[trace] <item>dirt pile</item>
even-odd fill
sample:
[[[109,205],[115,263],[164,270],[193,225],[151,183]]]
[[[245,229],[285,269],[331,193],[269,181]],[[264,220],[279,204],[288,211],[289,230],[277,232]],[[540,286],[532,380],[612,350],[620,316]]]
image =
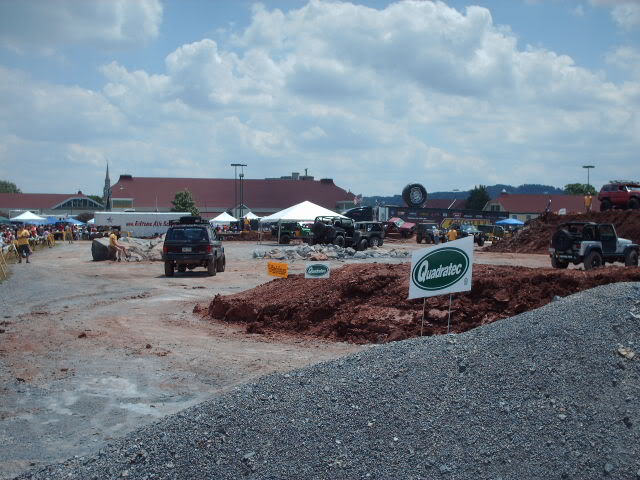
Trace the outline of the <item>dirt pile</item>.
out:
[[[485,247],[485,251],[517,253],[547,253],[551,237],[559,224],[571,221],[606,223],[614,223],[618,236],[640,243],[640,210],[615,210],[604,212],[592,212],[587,214],[573,215],[549,215],[547,219],[538,218],[532,221],[529,226],[513,237]]]
[[[196,306],[195,310],[213,319],[234,323],[244,323],[248,333],[261,333],[290,332],[361,344],[390,342],[420,336],[423,300],[407,300],[409,265],[371,264],[365,265],[349,265],[331,272],[331,279],[315,280],[305,279],[302,274],[274,280],[251,290],[228,296],[217,295],[209,304]],[[506,266],[474,265],[473,288],[471,292],[454,294],[452,306],[451,331],[458,333],[545,305],[558,296],[563,297],[595,286],[618,282],[640,281],[640,268],[607,267],[590,272],[575,270],[534,269]],[[424,335],[446,334],[449,297],[445,295],[426,299]]]

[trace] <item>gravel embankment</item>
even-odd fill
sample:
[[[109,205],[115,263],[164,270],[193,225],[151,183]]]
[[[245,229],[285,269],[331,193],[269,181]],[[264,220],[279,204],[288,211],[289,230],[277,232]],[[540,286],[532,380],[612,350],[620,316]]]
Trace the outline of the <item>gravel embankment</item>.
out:
[[[78,458],[18,477],[34,479],[267,479],[603,479],[640,479],[640,282],[603,286],[559,300],[537,310],[497,322],[464,334],[411,340],[373,347],[359,354],[282,375],[274,375],[136,431],[93,456]]]

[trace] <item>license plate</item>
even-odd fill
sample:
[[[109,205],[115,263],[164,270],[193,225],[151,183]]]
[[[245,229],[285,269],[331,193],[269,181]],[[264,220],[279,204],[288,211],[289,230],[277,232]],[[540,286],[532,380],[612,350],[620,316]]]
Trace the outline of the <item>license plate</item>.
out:
[[[182,252],[185,253],[191,253],[192,251],[192,247],[182,247]]]

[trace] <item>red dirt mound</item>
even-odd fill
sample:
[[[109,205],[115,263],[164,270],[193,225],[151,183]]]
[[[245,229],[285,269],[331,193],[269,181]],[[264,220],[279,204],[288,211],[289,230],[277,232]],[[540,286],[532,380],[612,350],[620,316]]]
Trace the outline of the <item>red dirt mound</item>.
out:
[[[395,341],[420,335],[422,300],[407,300],[409,265],[369,264],[365,265],[349,265],[331,272],[331,279],[305,279],[303,275],[293,275],[286,279],[277,279],[248,291],[228,296],[217,295],[208,306],[198,306],[194,309],[213,319],[245,324],[248,333],[266,333],[283,332],[296,333],[361,344]],[[535,269],[507,266],[474,265],[472,292],[453,294],[451,329],[457,333],[548,304],[556,295],[564,296],[599,285],[627,281],[640,281],[640,268],[608,267],[589,272],[573,270]],[[448,295],[426,299],[424,335],[446,334],[447,323]]]
[[[600,223],[613,223],[619,236],[640,243],[640,210],[614,210],[605,212],[594,212],[578,215],[549,215],[547,219],[539,218],[533,220],[528,227],[519,232],[516,236],[485,247],[484,251],[518,253],[547,253],[551,237],[559,224],[570,221],[585,221]]]

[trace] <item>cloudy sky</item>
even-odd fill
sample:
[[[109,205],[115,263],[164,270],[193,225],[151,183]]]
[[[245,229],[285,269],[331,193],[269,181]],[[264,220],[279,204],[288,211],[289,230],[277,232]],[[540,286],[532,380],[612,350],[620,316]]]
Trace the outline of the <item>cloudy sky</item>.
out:
[[[590,178],[596,187],[613,178],[640,178],[640,0],[452,0],[448,2],[363,0],[351,3],[325,0],[217,0],[1,0],[0,11],[0,178],[15,182],[24,192],[101,192],[107,160],[114,180],[123,172],[136,176],[233,177],[232,162],[247,163],[247,178],[275,177],[297,171],[334,179],[338,185],[364,195],[397,193],[410,181],[422,182],[429,191],[469,188],[481,183],[543,183],[558,186],[586,180],[585,164],[595,165]]]

